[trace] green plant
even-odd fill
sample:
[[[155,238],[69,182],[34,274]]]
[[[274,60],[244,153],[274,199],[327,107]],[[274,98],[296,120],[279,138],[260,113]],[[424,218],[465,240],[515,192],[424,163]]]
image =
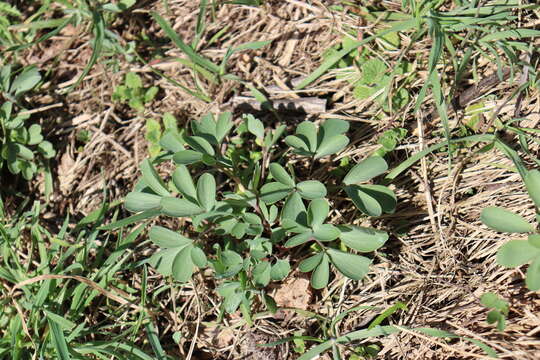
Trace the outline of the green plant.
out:
[[[170,113],[163,114],[162,120],[164,129],[162,130],[161,124],[157,121],[153,119],[148,119],[146,122],[146,131],[145,138],[149,143],[149,152],[150,156],[154,157],[159,155],[163,149],[162,142],[163,140],[166,144],[168,137],[173,137],[180,138],[180,132],[177,125],[177,121],[175,117]]]
[[[31,180],[40,168],[46,168],[45,160],[54,157],[55,153],[52,144],[44,139],[41,130],[41,126],[37,124],[29,125],[25,123],[31,116],[23,109],[17,111],[19,100],[22,95],[36,87],[41,81],[41,75],[36,67],[27,67],[16,71],[9,65],[0,68],[0,89],[2,96],[5,100],[0,108],[0,143],[1,149],[0,168],[6,165],[10,172],[14,174],[20,174],[27,180]]]
[[[526,276],[526,284],[529,289],[533,291],[540,290],[540,234],[535,230],[537,229],[521,216],[505,209],[497,207],[489,207],[482,210],[481,221],[490,228],[499,232],[514,233],[528,233],[528,240],[511,240],[501,246],[497,252],[497,261],[500,265],[511,268],[519,267],[530,262]],[[530,197],[533,201],[537,209],[540,208],[540,171],[536,170],[532,170],[525,173],[524,182]]]
[[[490,324],[496,323],[498,331],[504,331],[506,324],[506,316],[508,316],[509,310],[509,304],[494,293],[489,292],[482,295],[480,299],[481,304],[493,310],[490,311],[487,316],[487,322]]]
[[[9,30],[9,28],[12,24],[12,18],[21,18],[21,13],[16,7],[9,4],[7,2],[1,1],[0,4],[0,44],[7,46],[12,45],[14,41],[14,37]]]
[[[393,211],[395,196],[391,190],[381,185],[361,184],[383,173],[388,167],[381,157],[370,157],[354,166],[343,180],[344,185],[335,187],[329,191],[321,181],[311,179],[299,181],[279,163],[270,161],[280,149],[279,140],[286,127],[280,126],[274,130],[266,129],[261,121],[251,116],[246,116],[234,135],[230,133],[233,127],[230,113],[224,113],[215,118],[211,114],[191,123],[193,135],[171,136],[161,144],[165,150],[157,159],[172,159],[176,166],[169,182],[164,182],[155,170],[151,160],[147,159],[140,164],[142,176],[134,191],[126,196],[125,208],[138,214],[106,227],[113,228],[160,215],[185,218],[191,220],[191,232],[196,236],[192,239],[156,225],[149,232],[150,240],[161,249],[148,260],[159,272],[181,282],[189,281],[196,267],[211,266],[215,278],[222,281],[217,292],[224,298],[223,310],[232,314],[239,306],[247,319],[253,302],[256,297],[270,310],[275,311],[275,303],[263,290],[272,281],[280,281],[289,274],[291,257],[289,248],[303,246],[306,259],[294,261],[302,272],[312,272],[311,281],[314,288],[324,288],[330,279],[330,263],[342,274],[354,280],[360,280],[369,270],[371,259],[354,253],[349,250],[367,253],[375,251],[386,242],[388,236],[384,231],[352,225],[332,224],[325,221],[330,211],[330,203],[325,197],[332,196],[344,189],[358,208],[366,214],[378,216],[383,212]],[[329,119],[318,128],[312,123],[304,122],[297,127],[295,135],[284,140],[295,145],[288,154],[293,157],[295,153],[310,157],[305,166],[311,168],[316,159],[327,157],[342,149],[349,140],[344,134],[349,127],[345,121]],[[297,166],[295,170],[300,174],[309,175],[309,170]]]
[[[144,111],[145,107],[145,104],[149,103],[154,99],[160,88],[153,86],[144,89],[141,78],[137,73],[130,72],[125,75],[124,84],[116,87],[112,97],[113,101],[118,101],[123,103],[127,102],[130,107],[140,113]]]

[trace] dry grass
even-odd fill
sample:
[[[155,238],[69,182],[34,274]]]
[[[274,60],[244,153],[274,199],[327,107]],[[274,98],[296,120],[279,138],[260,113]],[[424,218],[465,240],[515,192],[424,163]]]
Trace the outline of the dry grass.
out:
[[[489,230],[478,221],[481,209],[488,205],[502,206],[533,220],[534,210],[517,173],[511,170],[511,161],[493,151],[475,155],[475,147],[459,150],[449,172],[447,155],[444,151],[426,158],[393,183],[400,202],[396,213],[376,219],[375,226],[391,229],[401,228],[395,232],[385,254],[378,256],[373,272],[362,282],[354,282],[338,277],[324,291],[312,293],[306,286],[284,284],[289,288],[306,294],[304,308],[329,317],[353,306],[366,305],[386,308],[398,301],[406,302],[410,310],[393,315],[390,322],[405,326],[428,326],[444,329],[480,340],[495,348],[504,359],[540,359],[540,297],[524,288],[522,271],[499,267],[494,260],[497,249],[507,238]],[[145,155],[144,120],[170,111],[185,122],[207,112],[231,109],[231,98],[245,90],[237,83],[226,82],[217,86],[201,82],[214,101],[210,103],[195,99],[163,79],[158,79],[144,66],[121,64],[121,71],[114,73],[98,65],[80,88],[66,96],[61,109],[52,109],[39,114],[44,122],[60,118],[58,125],[51,133],[59,139],[59,155],[55,165],[57,190],[49,217],[70,213],[85,215],[102,204],[104,185],[110,199],[119,199],[129,191],[137,176],[137,165]],[[220,59],[228,46],[253,41],[274,40],[271,45],[259,50],[236,55],[231,59],[229,71],[255,84],[276,99],[294,99],[308,95],[329,99],[328,110],[311,118],[339,117],[355,122],[352,145],[343,153],[359,161],[375,148],[376,139],[383,129],[397,125],[416,130],[393,155],[395,164],[430,144],[441,141],[436,119],[432,124],[418,123],[406,109],[394,116],[374,121],[375,111],[369,101],[354,100],[347,81],[335,80],[333,71],[305,90],[293,91],[290,83],[313,71],[319,65],[321,53],[339,40],[346,29],[356,29],[366,37],[374,30],[357,23],[359,18],[328,11],[331,1],[266,1],[260,8],[226,4],[219,7],[207,29],[210,34],[228,26],[227,35],[219,44],[201,52],[210,59]],[[308,335],[317,333],[317,322],[287,310],[277,317],[261,314],[252,328],[248,328],[239,317],[226,318],[221,326],[216,324],[219,300],[209,288],[212,284],[204,274],[199,274],[180,292],[160,296],[157,321],[165,340],[174,330],[186,334],[178,348],[179,353],[197,359],[272,359],[295,358],[290,344],[264,351],[254,345],[292,335],[296,330]],[[434,340],[409,333],[380,339],[382,359],[465,359],[473,357],[464,353],[479,354],[479,350],[466,342],[454,342],[449,349]],[[111,94],[127,70],[139,72],[148,82],[156,82],[162,90],[159,101],[154,101],[142,117],[112,103]],[[160,0],[134,12],[134,19],[126,25],[139,29],[149,20],[148,11],[154,10],[170,21],[176,31],[189,41],[192,37],[199,6],[194,1],[168,0],[168,11]],[[511,301],[507,330],[499,332],[485,322],[487,311],[479,302],[479,296],[490,290]],[[193,73],[175,62],[164,61],[156,66],[178,82],[193,88]],[[341,334],[357,329],[370,321],[377,314],[366,310],[347,317],[339,326]],[[538,126],[539,101],[537,93],[530,93],[522,105],[522,113],[528,117],[532,127]],[[508,82],[490,90],[502,100],[516,86]],[[92,139],[82,148],[75,135],[82,130],[92,131]],[[62,57],[61,64],[74,56],[89,56],[77,52],[77,41]],[[354,209],[344,209],[332,215],[356,221]],[[150,277],[148,293],[160,287],[162,279],[158,275]],[[426,52],[431,44],[417,43],[413,51]],[[154,25],[146,30],[154,37],[164,37]],[[297,121],[297,116],[285,113],[281,115],[286,122]],[[479,71],[488,74],[494,70],[491,64],[484,64]],[[165,55],[172,57],[183,56],[172,48]],[[84,61],[69,66],[81,72]],[[398,54],[388,53],[389,59],[395,59]],[[325,169],[320,169],[318,174],[323,179]]]

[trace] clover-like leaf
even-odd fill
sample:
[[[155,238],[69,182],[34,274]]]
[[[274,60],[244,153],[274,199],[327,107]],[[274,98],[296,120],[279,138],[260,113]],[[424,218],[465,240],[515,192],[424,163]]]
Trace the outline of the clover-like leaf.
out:
[[[261,139],[264,138],[264,126],[262,122],[258,119],[256,119],[253,115],[249,114],[246,117],[246,123],[248,131],[252,134]]]
[[[526,285],[528,289],[532,291],[536,291],[540,290],[540,256],[537,256],[528,267],[526,275]]]
[[[371,252],[381,248],[388,239],[388,235],[386,232],[370,228],[350,225],[343,225],[338,227],[340,231],[340,238],[348,247],[361,252]]]
[[[329,259],[327,254],[323,254],[322,258],[320,262],[316,267],[312,273],[311,280],[312,287],[316,289],[321,289],[327,286],[329,279]]]
[[[307,220],[307,211],[305,206],[300,195],[296,192],[294,192],[286,200],[282,210],[281,217],[282,223],[284,219],[289,219],[294,221],[299,224],[306,226],[308,225]]]
[[[196,246],[193,246],[191,252],[191,258],[193,262],[197,267],[201,268],[206,266],[207,264],[207,259],[202,249]]]
[[[271,173],[275,180],[290,187],[294,187],[296,185],[294,180],[292,178],[287,172],[280,164],[276,163],[271,163],[269,166],[270,173]]]
[[[283,184],[279,182],[272,182],[266,184],[262,186],[260,192],[261,200],[267,204],[272,204],[284,198],[294,189],[287,185]]]
[[[306,199],[311,200],[322,198],[327,195],[327,191],[325,186],[320,182],[316,180],[306,180],[308,181],[303,181],[297,184],[296,188],[298,191],[301,197]]]
[[[376,156],[371,156],[354,166],[345,177],[342,182],[346,185],[350,185],[353,184],[367,181],[385,172],[388,168],[386,161],[382,157]]]
[[[329,248],[328,251],[332,264],[344,275],[349,278],[355,280],[361,280],[369,271],[369,267],[372,261],[368,258],[363,256],[352,254]]]
[[[534,231],[533,226],[526,221],[523,217],[507,210],[496,207],[486,207],[481,214],[481,221],[491,229],[502,232],[517,233],[525,233]]]
[[[200,136],[186,136],[185,139],[186,143],[196,151],[200,153],[205,154],[210,156],[214,156],[215,152],[211,144],[204,138]]]
[[[307,231],[296,235],[292,237],[286,242],[284,246],[287,247],[294,247],[305,243],[309,241],[313,238],[313,235],[311,231]]]
[[[309,148],[309,146],[304,140],[297,136],[294,135],[290,135],[285,138],[285,143],[289,146],[295,149],[296,152],[302,155],[305,155],[309,156],[311,154]]]
[[[203,213],[205,210],[187,200],[173,197],[163,197],[160,202],[161,209],[163,214],[170,216],[177,217],[184,217],[197,215]]]
[[[298,267],[301,272],[309,272],[313,270],[321,261],[323,257],[324,253],[320,252],[305,259],[300,262],[299,267]]]
[[[332,137],[323,139],[323,140],[317,149],[315,156],[315,160],[329,155],[336,154],[347,146],[349,142],[349,138],[344,135],[337,135]]]
[[[511,268],[520,266],[526,264],[534,258],[540,255],[540,249],[532,245],[528,241],[520,240],[511,240],[500,247],[497,253],[497,263],[505,267]]]
[[[187,167],[184,165],[178,165],[176,169],[173,173],[172,178],[174,184],[178,191],[191,202],[196,202],[197,196],[197,192],[192,178]]]
[[[191,256],[192,246],[187,246],[183,248],[179,252],[175,257],[172,266],[172,275],[177,281],[182,282],[186,282],[190,280],[193,274],[194,269],[194,265]]]
[[[253,279],[256,285],[263,287],[267,285],[270,282],[271,278],[271,266],[269,262],[267,261],[262,261],[255,265],[252,272]]]
[[[528,243],[540,249],[540,234],[532,234],[528,236],[528,240],[526,241],[530,242]]]
[[[329,211],[329,205],[327,200],[323,199],[315,199],[309,204],[308,209],[308,224],[312,227],[316,225],[321,225],[324,221],[328,215]]]
[[[218,117],[218,119],[216,127],[216,135],[218,143],[221,143],[225,137],[227,135],[234,125],[234,124],[231,120],[232,116],[232,112],[222,112]]]
[[[317,130],[315,124],[309,121],[304,121],[299,124],[296,130],[296,136],[303,140],[304,143],[308,145],[308,150],[312,153],[316,152],[317,146]]]
[[[525,185],[530,196],[537,208],[540,208],[540,171],[535,169],[528,172],[524,179]]]
[[[177,164],[181,165],[185,165],[192,164],[203,160],[203,154],[197,151],[191,150],[182,150],[177,152],[173,155],[173,161]]]
[[[126,197],[124,203],[125,208],[129,211],[134,212],[139,212],[154,209],[160,208],[161,197],[157,195],[141,192],[130,192]]]
[[[345,133],[349,130],[350,126],[349,122],[344,120],[338,119],[327,119],[321,126],[319,130],[319,143],[320,145],[324,138],[331,138],[337,135],[340,135]]]
[[[382,213],[382,207],[377,200],[362,190],[360,186],[354,185],[345,186],[345,190],[347,194],[351,199],[356,207],[361,211],[366,214],[372,216],[380,216]]]
[[[178,248],[193,244],[191,240],[173,231],[163,227],[159,226],[153,226],[149,232],[149,237],[152,242],[156,245],[163,248]]]
[[[276,281],[280,281],[287,277],[290,271],[290,266],[289,261],[280,259],[280,260],[275,261],[277,262],[273,266],[272,264],[270,275],[272,280]]]
[[[318,240],[321,241],[325,242],[332,241],[336,239],[340,236],[340,232],[338,228],[336,226],[329,224],[315,224],[313,227],[313,237]]]
[[[170,194],[167,190],[162,180],[157,173],[155,169],[148,158],[143,160],[140,166],[143,181],[157,194],[163,196],[170,196]]]
[[[205,173],[199,177],[197,184],[197,198],[200,205],[207,211],[211,211],[214,207],[216,203],[216,183],[214,178],[210,173]]]

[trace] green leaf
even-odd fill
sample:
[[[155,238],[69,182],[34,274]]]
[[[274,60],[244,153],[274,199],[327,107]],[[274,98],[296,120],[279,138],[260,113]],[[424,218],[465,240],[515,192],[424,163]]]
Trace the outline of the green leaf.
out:
[[[373,84],[380,81],[387,69],[386,65],[378,58],[368,59],[368,61],[362,65],[362,82],[366,84]]]
[[[336,239],[340,236],[340,232],[338,228],[333,225],[329,224],[317,224],[313,226],[313,237],[318,240],[323,242],[332,241]]]
[[[143,160],[140,166],[143,181],[157,194],[163,196],[170,196],[170,194],[167,190],[162,180],[157,173],[155,169],[148,158]]]
[[[262,122],[258,119],[256,119],[253,115],[249,114],[246,117],[246,122],[247,128],[249,132],[257,137],[257,138],[262,139],[264,138],[264,126]]]
[[[540,209],[540,171],[536,170],[532,170],[527,173],[524,179],[525,185],[530,197],[533,201],[536,207]]]
[[[48,323],[51,331],[50,333],[52,340],[58,359],[63,360],[69,360],[71,359],[67,342],[61,327],[55,322],[48,318]]]
[[[263,300],[265,305],[267,309],[270,313],[275,314],[277,311],[278,310],[277,305],[275,301],[271,296],[264,294],[263,296]]]
[[[163,227],[159,226],[153,226],[149,232],[149,237],[152,242],[156,245],[163,248],[178,248],[193,244],[191,240],[173,231]]]
[[[272,280],[276,281],[280,281],[287,277],[290,271],[290,266],[289,261],[285,260],[277,260],[275,264],[273,266],[272,264],[270,275]]]
[[[345,134],[349,129],[350,126],[348,121],[343,120],[339,119],[327,119],[322,125],[319,131],[319,147],[324,138],[331,138],[337,135]]]
[[[232,121],[231,120],[232,116],[232,112],[222,112],[218,117],[218,119],[216,127],[216,137],[219,143],[220,142],[221,142],[229,132],[232,128],[234,125]]]
[[[189,198],[190,202],[195,202],[197,198],[197,192],[191,176],[188,169],[185,165],[178,165],[172,176],[173,183],[177,189],[184,197]]]
[[[320,252],[301,261],[299,265],[299,271],[304,272],[309,272],[313,270],[321,261],[323,257],[324,253]]]
[[[195,121],[191,123],[192,125],[193,133],[204,138],[212,144],[217,145],[217,125],[214,119],[213,114],[210,113],[203,116],[199,121]]]
[[[187,246],[180,250],[174,259],[172,266],[172,275],[177,281],[182,282],[186,282],[190,280],[193,274],[194,266],[191,257],[192,246]]]
[[[325,197],[327,193],[326,187],[320,182],[316,180],[309,180],[298,183],[296,187],[301,197],[309,200],[313,200]]]
[[[312,227],[316,225],[321,225],[327,217],[329,213],[329,205],[327,200],[323,199],[316,199],[311,201],[308,207],[308,225]]]
[[[329,260],[327,255],[323,254],[321,261],[314,270],[312,274],[311,281],[312,287],[316,289],[321,289],[327,286],[329,279]]]
[[[388,239],[388,235],[386,232],[370,228],[350,225],[337,226],[341,232],[340,238],[348,247],[361,252],[371,252],[381,248]]]
[[[284,219],[289,219],[294,221],[299,224],[307,226],[307,213],[306,208],[300,196],[297,192],[293,192],[286,200],[282,210],[281,217],[282,223]]]
[[[294,247],[305,243],[311,240],[313,235],[311,231],[306,232],[302,233],[296,235],[292,237],[286,242],[284,246],[287,247]]]
[[[271,182],[271,183],[264,184],[260,190],[261,200],[267,204],[271,204],[276,202],[286,197],[293,189],[291,187],[278,182]]]
[[[382,208],[380,204],[371,196],[362,191],[360,187],[356,185],[350,185],[345,187],[345,191],[351,199],[357,208],[364,213],[373,216],[380,216],[382,213]]]
[[[162,213],[169,216],[178,217],[185,217],[197,215],[203,213],[205,209],[202,209],[198,206],[188,201],[188,200],[171,197],[163,197],[160,202]]]
[[[141,192],[130,192],[126,197],[124,203],[125,208],[129,211],[133,212],[137,212],[160,208],[161,197],[157,195]]]
[[[387,187],[382,185],[359,185],[359,188],[365,193],[370,196],[377,201],[381,208],[384,213],[393,213],[395,209],[397,203],[397,199],[393,191]]]
[[[186,165],[198,162],[202,160],[203,156],[203,154],[197,151],[191,150],[183,150],[176,152],[173,156],[173,161],[177,164]]]
[[[271,275],[271,267],[269,262],[265,261],[262,261],[256,265],[253,269],[252,273],[253,279],[256,285],[259,286],[263,287],[267,285],[270,281]]]
[[[201,268],[206,266],[207,264],[207,260],[206,256],[201,248],[194,246],[191,251],[191,257],[193,262],[197,267]]]
[[[292,178],[287,172],[280,164],[276,163],[271,163],[269,166],[270,173],[271,173],[275,180],[290,187],[294,187],[296,185],[294,180]]]
[[[41,126],[40,126],[36,124],[32,124],[28,129],[28,134],[29,138],[28,141],[28,145],[36,145],[42,142],[43,141],[43,137],[41,133]]]
[[[540,37],[540,30],[528,29],[513,29],[511,30],[502,31],[496,32],[492,32],[478,40],[481,42],[496,41],[509,39],[513,38],[518,39],[534,37]]]
[[[355,280],[359,280],[363,278],[369,271],[369,267],[372,261],[364,256],[356,255],[329,248],[328,251],[332,264],[344,275],[349,278]]]
[[[528,241],[522,240],[511,240],[500,247],[497,253],[497,263],[503,266],[511,268],[517,267],[527,263],[537,256],[540,256],[540,249],[532,245]]]
[[[349,185],[362,182],[365,182],[385,172],[388,168],[386,161],[381,157],[375,156],[371,156],[354,166],[345,177],[342,182],[346,185]]]
[[[290,135],[285,138],[285,143],[296,150],[301,154],[305,155],[311,153],[309,149],[309,145],[303,140],[300,137],[292,135]]]
[[[324,139],[323,140],[316,151],[315,160],[325,156],[337,153],[343,149],[347,146],[349,142],[349,138],[344,135],[339,135]]]
[[[197,185],[197,198],[201,206],[207,211],[211,211],[214,207],[216,203],[216,183],[214,178],[210,173],[205,173],[199,177]]]
[[[496,207],[488,207],[482,210],[480,219],[485,225],[494,230],[501,232],[519,233],[534,232],[534,227],[530,224],[521,216],[504,209]]]
[[[540,234],[530,234],[527,241],[532,245],[540,249]]]
[[[52,145],[49,141],[42,141],[42,142],[38,144],[37,148],[40,153],[47,159],[53,158],[54,157],[56,153]]]
[[[34,88],[41,80],[41,76],[37,67],[33,66],[24,69],[15,79],[12,83],[9,92],[13,94],[16,97],[23,93],[28,91]]]
[[[315,124],[309,121],[304,121],[299,124],[296,130],[296,136],[301,139],[304,143],[308,145],[309,152],[315,152],[317,148],[317,130]]]
[[[540,256],[537,256],[534,260],[529,266],[527,270],[526,279],[526,285],[528,289],[532,291],[536,291],[540,290]]]
[[[186,143],[196,151],[200,153],[205,154],[210,156],[214,156],[215,152],[211,144],[204,138],[200,136],[189,136],[185,138]]]

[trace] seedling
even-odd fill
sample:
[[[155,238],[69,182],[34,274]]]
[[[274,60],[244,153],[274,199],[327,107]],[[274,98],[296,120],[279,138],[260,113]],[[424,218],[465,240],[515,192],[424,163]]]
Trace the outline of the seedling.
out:
[[[153,100],[159,91],[158,87],[154,86],[145,89],[143,86],[141,77],[135,73],[130,72],[125,75],[124,85],[117,86],[113,95],[113,100],[125,103],[127,102],[130,107],[138,112],[143,112],[145,108],[145,105]]]
[[[490,311],[487,316],[487,322],[490,324],[496,323],[498,331],[502,331],[505,329],[506,321],[506,316],[508,316],[509,311],[509,307],[508,303],[493,293],[489,292],[482,295],[480,299],[481,304],[493,310]]]

